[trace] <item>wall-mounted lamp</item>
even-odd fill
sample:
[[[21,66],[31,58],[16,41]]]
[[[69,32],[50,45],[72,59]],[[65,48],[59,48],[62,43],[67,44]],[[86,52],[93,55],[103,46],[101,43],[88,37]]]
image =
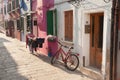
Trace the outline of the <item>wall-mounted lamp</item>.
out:
[[[79,8],[81,4],[79,4],[83,1],[86,1],[84,0],[69,0],[68,2],[72,4],[73,5],[78,8],[78,6]]]
[[[84,0],[69,0],[70,1],[67,1],[73,5],[78,8],[81,4],[79,4],[83,1],[86,1]],[[102,0],[106,3],[108,3],[112,0]]]
[[[111,0],[103,0],[105,3],[109,3]]]

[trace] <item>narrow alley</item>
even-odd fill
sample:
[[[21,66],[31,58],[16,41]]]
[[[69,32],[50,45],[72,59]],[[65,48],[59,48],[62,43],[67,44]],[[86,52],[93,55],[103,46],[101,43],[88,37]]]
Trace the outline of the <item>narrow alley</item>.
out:
[[[6,37],[4,34],[0,33],[0,80],[94,80],[83,74],[79,71],[79,69],[73,72],[66,69],[63,65],[59,64],[57,65],[59,66],[52,66],[50,63],[50,58],[43,55],[38,54],[34,55],[29,53],[28,49],[26,49],[25,44],[24,42],[21,42],[16,39],[10,38],[11,37]]]

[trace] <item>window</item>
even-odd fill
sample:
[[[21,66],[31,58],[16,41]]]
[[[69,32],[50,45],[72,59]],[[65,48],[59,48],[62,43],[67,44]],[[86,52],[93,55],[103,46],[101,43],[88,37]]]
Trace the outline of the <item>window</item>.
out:
[[[37,26],[37,20],[34,20],[34,26]]]
[[[20,22],[20,30],[24,30],[24,19],[25,18],[21,17]]]
[[[0,13],[3,14],[3,8],[1,8],[1,12]]]
[[[30,28],[31,24],[31,16],[29,16],[31,15],[27,16],[27,28],[29,26]]]
[[[29,16],[31,15],[27,16],[27,30],[30,30],[28,29],[32,30],[32,25],[31,20],[31,16]]]
[[[54,10],[47,11],[47,34],[49,35],[53,35],[57,36],[57,10],[56,9]]]
[[[20,30],[20,20],[17,20],[17,30]]]
[[[65,19],[65,41],[69,41],[72,42],[73,40],[73,11],[72,10],[70,11],[65,11],[64,15]]]
[[[11,3],[8,3],[7,7],[7,11],[10,12],[11,10]]]
[[[16,8],[20,7],[19,6],[19,0],[16,0]]]
[[[13,0],[12,3],[12,9],[15,9],[15,0]]]
[[[4,14],[6,14],[6,4],[4,7]]]

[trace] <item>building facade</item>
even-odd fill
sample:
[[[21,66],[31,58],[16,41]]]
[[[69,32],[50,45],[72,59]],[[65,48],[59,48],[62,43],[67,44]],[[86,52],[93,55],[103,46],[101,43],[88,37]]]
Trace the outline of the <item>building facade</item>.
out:
[[[16,38],[20,40],[21,40],[20,27],[20,11],[19,4],[19,0],[6,0],[4,3],[4,22],[6,29],[6,35],[7,35],[11,37]]]
[[[25,41],[25,37],[27,32],[27,26],[30,24],[27,24],[31,22],[28,22],[28,20],[26,20],[30,17],[27,15],[31,15],[29,14],[31,10],[30,5],[31,0],[26,0],[28,1],[24,0],[26,1],[22,0],[6,0],[4,3],[4,18],[5,22],[6,30],[7,35],[13,37],[13,38],[17,38],[18,40]],[[29,20],[30,21],[30,18]]]
[[[77,4],[75,1],[71,0],[55,0],[54,3],[54,8],[48,9],[51,11],[56,10],[57,12],[57,31],[58,37],[59,39],[64,41],[67,44],[74,44],[74,49],[73,51],[80,54],[81,71],[85,72],[86,71],[88,75],[95,78],[96,79],[105,79],[109,80],[109,74],[110,68],[109,70],[110,64],[110,42],[111,24],[111,17],[112,1],[110,1],[107,3],[102,0],[97,1],[95,0],[84,0]],[[55,23],[54,21],[56,20],[53,20],[54,24]]]
[[[29,28],[31,32],[32,30],[32,26],[31,13],[31,1],[33,0],[20,0],[19,4],[20,8],[20,13],[21,25],[22,29],[23,28],[21,32],[21,39],[22,41],[26,41],[26,37],[27,31]]]
[[[40,53],[42,53],[46,55],[48,55],[49,49],[53,50],[51,52],[51,53],[55,53],[56,49],[57,51],[57,46],[56,45],[58,44],[54,43],[51,43],[47,41],[47,36],[49,35],[53,35],[52,31],[51,30],[53,29],[51,29],[53,26],[50,20],[52,19],[51,16],[51,14],[48,15],[48,12],[49,9],[54,7],[54,0],[32,0],[32,12],[33,12],[32,16],[32,20],[33,26],[32,25],[33,29],[32,27],[33,31],[33,34],[40,38],[45,38],[45,43],[43,44],[43,48],[41,48],[39,49]],[[47,20],[47,19],[49,15],[49,23]],[[48,26],[47,22],[48,23],[50,24]]]
[[[100,1],[92,0],[84,0],[80,2],[79,1],[75,2],[74,0],[10,0],[3,6],[7,7],[5,11],[6,11],[5,17],[5,21],[9,35],[18,38],[18,36],[21,41],[25,41],[25,36],[27,33],[27,29],[29,28],[33,34],[37,37],[41,38],[45,38],[45,41],[42,48],[39,49],[40,53],[46,54],[47,56],[50,48],[53,51],[50,53],[54,53],[57,49],[57,44],[52,42],[48,42],[47,37],[49,35],[54,35],[58,37],[58,39],[63,41],[65,45],[70,45],[74,44],[74,48],[73,51],[80,54],[79,58],[80,60],[80,64],[79,68],[80,68],[82,72],[96,79],[97,80],[101,79],[102,80],[109,80],[110,70],[110,44],[111,37],[110,39],[111,33],[111,17],[112,1],[110,1],[106,3],[105,0],[98,0]],[[118,65],[117,69],[120,66]],[[119,62],[119,57],[118,60]]]
[[[0,29],[1,32],[5,32],[4,21],[4,14],[3,16],[4,12],[4,8],[3,3],[5,1],[1,0],[0,1],[0,27],[1,31]]]

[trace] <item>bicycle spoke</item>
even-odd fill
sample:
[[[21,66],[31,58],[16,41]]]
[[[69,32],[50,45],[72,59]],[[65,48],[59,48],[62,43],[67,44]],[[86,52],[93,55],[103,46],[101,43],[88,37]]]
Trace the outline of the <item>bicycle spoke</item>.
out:
[[[66,65],[67,69],[71,70],[72,71],[76,70],[79,64],[79,60],[77,56],[73,54],[72,54],[67,58]]]
[[[67,69],[68,69],[72,71],[76,70],[78,67],[79,66],[79,59],[78,56],[76,56],[75,54],[71,54],[71,49],[73,49],[72,45],[71,47],[64,46],[63,44],[61,44],[61,42],[58,41],[57,42],[60,46],[55,55],[52,57],[52,59],[51,59],[51,64],[54,64],[54,63],[59,62],[61,63],[61,61],[64,62]],[[62,47],[65,47],[65,48],[70,48],[68,49],[68,52],[64,51],[64,49],[62,49]],[[68,54],[68,55],[65,55],[65,54]],[[69,55],[69,56],[68,55]]]

